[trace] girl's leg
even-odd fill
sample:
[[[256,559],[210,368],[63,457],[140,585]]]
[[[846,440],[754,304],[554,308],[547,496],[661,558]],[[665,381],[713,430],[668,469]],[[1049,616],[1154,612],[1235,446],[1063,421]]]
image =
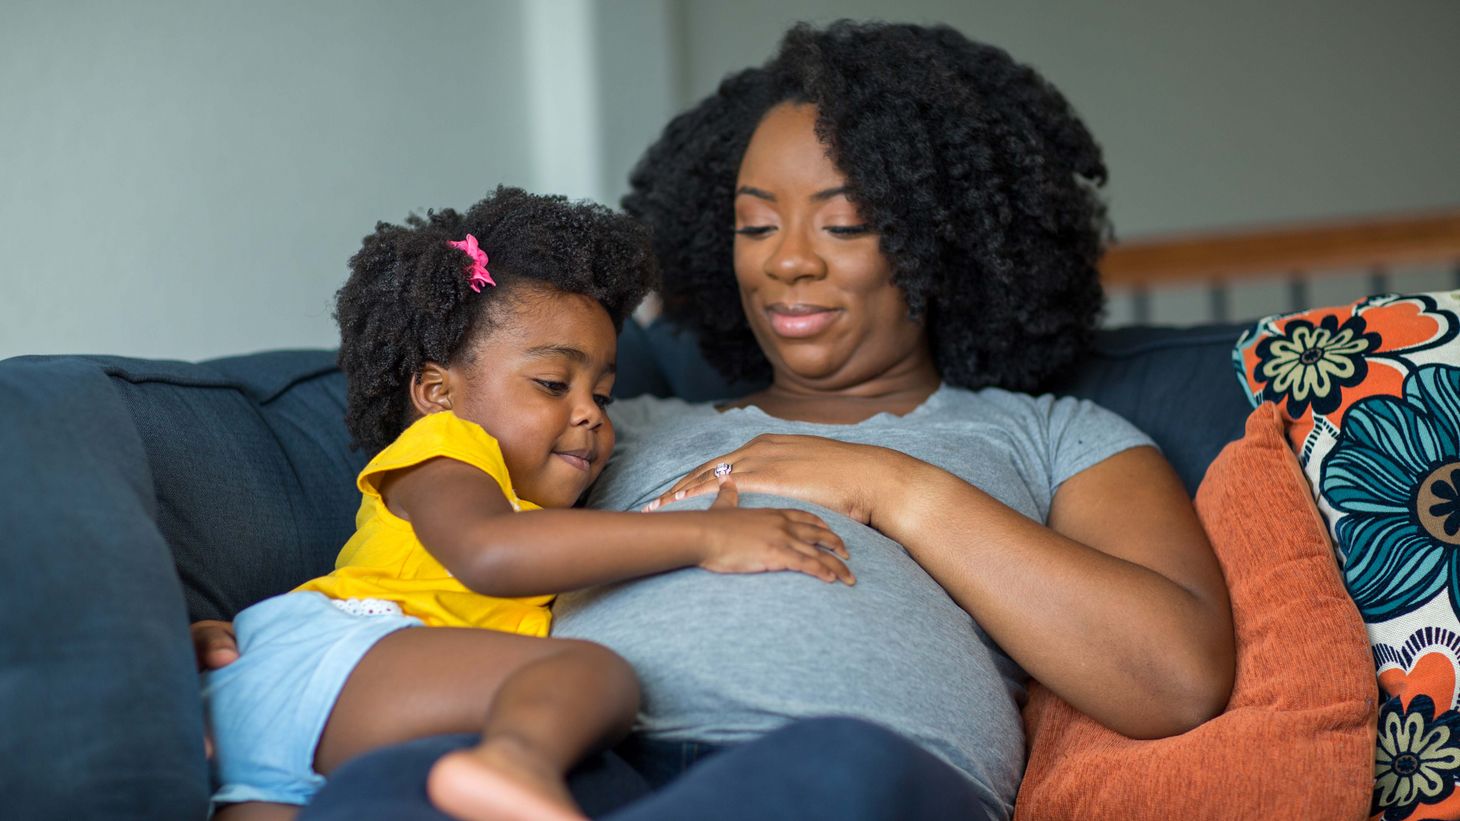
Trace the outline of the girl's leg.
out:
[[[211,821],[294,821],[301,808],[295,805],[261,802],[244,802],[246,803],[231,804],[220,807],[211,817]]]
[[[576,818],[576,810],[563,784],[563,774],[585,753],[612,743],[628,731],[638,706],[638,685],[629,666],[612,652],[588,642],[531,638],[477,629],[426,628],[402,630],[388,635],[370,650],[351,674],[324,729],[315,757],[316,768],[324,775],[355,755],[387,745],[441,733],[483,731],[481,745],[442,759],[433,769],[427,788],[440,808],[462,817]]]

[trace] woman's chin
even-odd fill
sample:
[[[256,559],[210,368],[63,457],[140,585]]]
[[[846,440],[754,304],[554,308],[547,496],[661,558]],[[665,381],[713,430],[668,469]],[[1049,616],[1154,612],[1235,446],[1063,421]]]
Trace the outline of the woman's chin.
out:
[[[835,357],[824,351],[815,352],[804,351],[783,351],[780,360],[782,372],[798,381],[821,383],[835,377],[845,360],[839,357]]]

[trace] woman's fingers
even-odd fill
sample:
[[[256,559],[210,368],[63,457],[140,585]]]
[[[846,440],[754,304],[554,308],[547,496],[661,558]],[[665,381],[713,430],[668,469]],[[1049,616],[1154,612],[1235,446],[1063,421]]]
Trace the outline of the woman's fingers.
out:
[[[239,655],[236,638],[233,632],[232,622],[214,620],[204,620],[191,624],[190,632],[194,647],[198,671],[218,669],[236,660]]]
[[[704,484],[714,487],[718,478],[715,474],[715,469],[722,464],[730,464],[732,472],[742,472],[747,466],[747,460],[754,461],[752,448],[756,447],[756,441],[752,440],[744,446],[706,462],[700,464],[687,472],[656,500],[660,504],[705,492]],[[697,490],[693,493],[680,493],[687,490],[692,486],[696,486]]]
[[[690,484],[678,490],[672,489],[641,508],[641,512],[651,512],[668,503],[716,491],[720,488],[720,480],[711,474],[705,474]]]
[[[723,463],[734,465],[735,454],[727,454],[714,460],[703,463],[689,471],[673,485],[659,498],[663,501],[668,501],[691,485],[698,485],[706,483],[712,483],[718,478],[714,474],[715,467]]]

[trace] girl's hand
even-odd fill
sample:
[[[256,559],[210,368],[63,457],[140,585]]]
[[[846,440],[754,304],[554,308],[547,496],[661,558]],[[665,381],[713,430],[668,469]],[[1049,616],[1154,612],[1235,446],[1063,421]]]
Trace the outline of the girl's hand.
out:
[[[843,542],[820,518],[808,512],[791,509],[738,509],[738,489],[733,480],[727,478],[719,482],[719,492],[711,508],[702,515],[709,517],[699,567],[718,573],[754,573],[792,570],[805,573],[827,582],[840,581],[848,585],[855,584],[855,577],[843,562],[849,555]]]
[[[899,474],[915,460],[897,451],[876,446],[848,443],[817,436],[763,433],[736,450],[705,463],[688,473],[666,492],[643,509],[649,512],[668,502],[712,492],[716,486],[715,466],[729,463],[732,476],[740,490],[798,499],[825,507],[865,524],[874,524],[879,508],[896,505],[891,496],[914,483]]]
[[[203,620],[190,625],[190,632],[194,647],[198,670],[202,671],[218,669],[231,663],[240,657],[232,622],[213,620]]]

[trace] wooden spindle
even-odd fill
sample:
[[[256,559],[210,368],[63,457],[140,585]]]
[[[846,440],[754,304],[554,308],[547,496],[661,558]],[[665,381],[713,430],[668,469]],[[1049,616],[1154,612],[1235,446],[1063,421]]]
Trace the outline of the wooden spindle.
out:
[[[1370,269],[1369,276],[1368,289],[1370,294],[1381,294],[1386,293],[1390,290],[1389,273],[1385,266],[1379,265]]]
[[[1225,322],[1229,321],[1230,308],[1227,284],[1219,278],[1214,278],[1210,283],[1208,291],[1210,320],[1214,322]]]
[[[1138,325],[1149,324],[1151,320],[1151,304],[1149,291],[1145,283],[1136,283],[1130,290],[1133,323]]]
[[[1302,271],[1292,271],[1289,275],[1288,284],[1290,311],[1297,311],[1304,310],[1309,307],[1309,292],[1307,280],[1305,279]]]

